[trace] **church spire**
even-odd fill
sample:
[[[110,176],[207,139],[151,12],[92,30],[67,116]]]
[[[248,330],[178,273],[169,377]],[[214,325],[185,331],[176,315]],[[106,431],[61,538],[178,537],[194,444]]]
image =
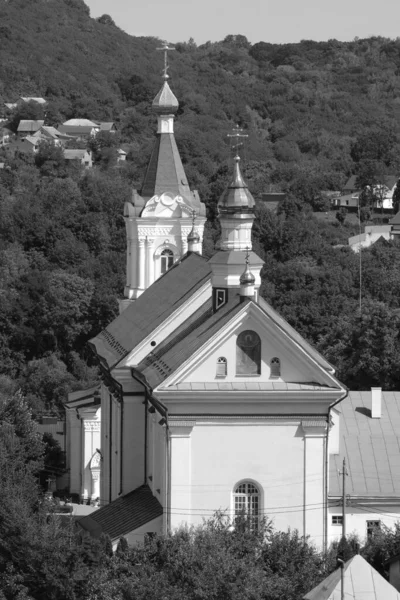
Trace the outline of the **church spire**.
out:
[[[240,158],[238,150],[240,144],[237,140],[235,145],[236,153],[234,160],[233,178],[230,184],[222,194],[218,203],[219,218],[221,225],[221,242],[220,246],[221,250],[245,250],[251,247],[251,231],[254,218],[254,213],[255,201],[244,180],[240,168]],[[241,129],[237,126],[229,136],[238,140],[247,136],[243,134]]]
[[[242,175],[240,167],[240,157],[238,153],[241,138],[247,137],[237,125],[229,136],[235,140],[235,155],[233,161],[233,175],[231,182],[221,195],[218,204],[218,216],[221,226],[220,250],[209,260],[212,270],[213,309],[217,310],[227,301],[230,294],[239,292],[242,302],[244,298],[257,299],[258,290],[261,284],[260,273],[263,262],[252,250],[251,234],[253,222],[255,218],[255,201]],[[247,264],[243,273],[243,263]]]

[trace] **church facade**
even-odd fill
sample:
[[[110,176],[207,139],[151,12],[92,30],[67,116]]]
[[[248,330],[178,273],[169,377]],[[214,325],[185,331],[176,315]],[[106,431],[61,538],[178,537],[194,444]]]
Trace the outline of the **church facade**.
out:
[[[136,190],[124,210],[127,232],[127,282],[119,316],[89,343],[100,364],[103,381],[100,391],[100,509],[80,521],[81,526],[95,534],[108,533],[116,544],[122,534],[131,543],[142,540],[146,533],[170,531],[182,524],[198,524],[220,509],[232,517],[246,513],[255,525],[265,516],[273,520],[276,529],[296,528],[322,547],[328,540],[328,436],[333,408],[345,398],[347,391],[335,377],[334,368],[258,295],[263,261],[250,249],[255,202],[241,174],[239,155],[233,159],[231,180],[218,204],[222,235],[219,251],[208,261],[200,255],[206,210],[197,193],[190,190],[173,134],[174,115],[179,105],[166,78],[152,105],[158,120],[157,137],[140,195]],[[93,497],[93,489],[87,489],[88,497]]]

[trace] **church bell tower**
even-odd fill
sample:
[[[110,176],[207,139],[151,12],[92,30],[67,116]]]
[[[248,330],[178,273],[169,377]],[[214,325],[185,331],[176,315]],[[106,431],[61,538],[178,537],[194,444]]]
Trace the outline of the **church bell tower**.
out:
[[[174,135],[174,120],[179,104],[168,83],[168,52],[175,49],[165,45],[157,50],[164,51],[163,85],[153,101],[151,110],[156,114],[158,124],[156,138],[140,193],[133,189],[131,201],[125,204],[124,213],[127,235],[127,278],[124,294],[125,298],[120,302],[120,313],[157,279],[188,251],[188,236],[192,228],[192,215],[196,213],[197,232],[200,237],[198,248],[201,250],[205,220],[205,206],[200,200],[197,190],[191,191],[184,169]]]

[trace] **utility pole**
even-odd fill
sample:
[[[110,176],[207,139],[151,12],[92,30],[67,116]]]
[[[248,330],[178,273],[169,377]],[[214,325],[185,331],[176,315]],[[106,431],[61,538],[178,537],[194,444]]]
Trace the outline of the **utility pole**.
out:
[[[339,475],[342,475],[342,539],[346,539],[346,477],[348,474],[346,467],[346,462],[344,457],[343,460],[343,464],[342,471],[339,471]]]

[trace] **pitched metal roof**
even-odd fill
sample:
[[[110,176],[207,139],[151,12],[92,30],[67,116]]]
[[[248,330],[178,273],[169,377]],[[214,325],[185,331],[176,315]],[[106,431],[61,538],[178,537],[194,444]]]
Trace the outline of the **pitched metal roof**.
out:
[[[162,276],[157,280],[133,303],[104,330],[89,342],[97,353],[107,364],[110,369],[119,362],[132,350],[196,292],[210,278],[211,272],[209,264],[203,257],[195,253],[189,253],[176,263]]]
[[[400,392],[382,392],[382,416],[378,418],[371,418],[371,392],[361,391],[357,392],[351,391],[346,399],[339,405],[338,410],[340,417],[339,431],[340,437],[339,454],[330,457],[329,474],[329,496],[339,496],[341,492],[341,478],[338,472],[342,467],[344,456],[349,475],[346,480],[346,492],[352,496],[389,497],[400,497]]]
[[[17,131],[20,132],[35,132],[39,129],[44,125],[44,120],[20,120]]]
[[[179,383],[167,388],[171,390],[188,390],[192,391],[211,390],[234,391],[274,391],[278,390],[293,391],[299,391],[308,390],[313,391],[331,389],[326,386],[314,383],[275,382],[269,381],[271,382],[217,382],[201,383],[203,382]]]
[[[344,564],[344,598],[350,598],[366,600],[400,600],[400,593],[387,581],[360,555],[356,555]],[[332,573],[317,586],[304,596],[303,600],[340,600],[341,596],[341,569],[339,568]]]
[[[244,306],[240,302],[239,294],[231,294],[228,302],[215,313],[212,312],[212,302],[211,298],[205,303],[188,319],[182,324],[139,364],[137,368],[144,376],[152,389],[161,383],[189,358],[216,333],[223,327],[225,323],[237,313]]]
[[[64,125],[59,125],[58,130],[60,133],[67,134],[80,134],[82,135],[91,134],[94,128],[98,128],[98,126],[86,126]]]
[[[148,485],[144,485],[113,501],[109,504],[82,518],[78,521],[78,525],[91,533],[94,537],[98,537],[103,533],[108,534],[113,541],[143,526],[147,523],[163,515],[163,508],[158,500],[153,495]]]

